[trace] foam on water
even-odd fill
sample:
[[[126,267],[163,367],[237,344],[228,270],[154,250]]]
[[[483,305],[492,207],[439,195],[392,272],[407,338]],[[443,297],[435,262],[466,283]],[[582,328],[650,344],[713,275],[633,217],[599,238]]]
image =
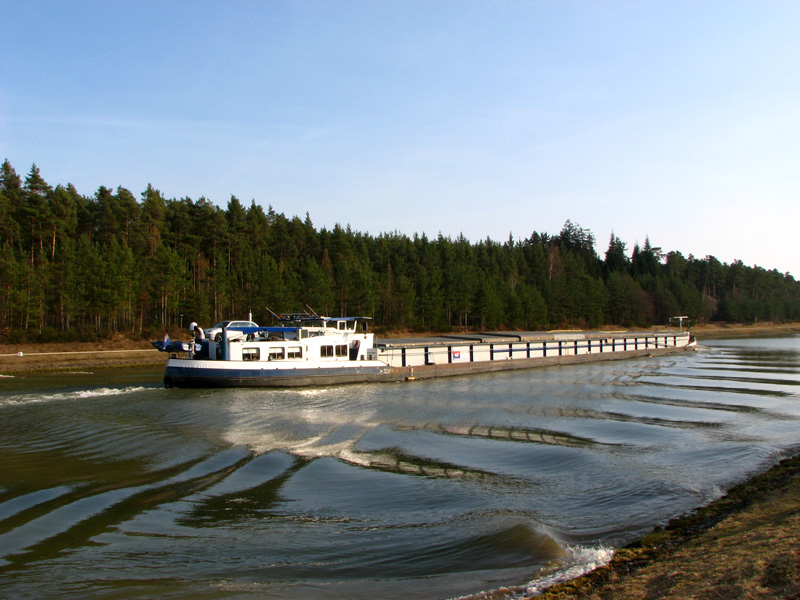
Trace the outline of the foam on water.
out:
[[[100,397],[135,394],[143,391],[149,388],[142,386],[129,386],[131,387],[113,388],[105,387],[99,388],[78,390],[66,392],[60,392],[52,394],[21,394],[0,398],[0,407],[7,406],[15,406],[51,402],[78,400]]]
[[[591,547],[567,546],[568,558],[563,565],[547,575],[530,582],[525,587],[524,597],[531,597],[539,595],[549,587],[579,577],[608,564],[612,559],[614,555],[613,549],[603,546]]]
[[[543,570],[541,576],[524,585],[505,587],[492,590],[487,590],[474,595],[462,596],[455,600],[483,600],[498,597],[520,600],[526,600],[540,595],[547,589],[553,586],[582,576],[609,563],[614,555],[614,549],[604,546],[586,547],[566,545],[563,549],[564,558],[559,560],[557,565]]]

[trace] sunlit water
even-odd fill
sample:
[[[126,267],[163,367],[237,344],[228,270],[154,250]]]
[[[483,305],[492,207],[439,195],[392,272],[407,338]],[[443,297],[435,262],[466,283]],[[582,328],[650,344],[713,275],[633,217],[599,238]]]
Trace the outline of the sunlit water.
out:
[[[493,589],[564,576],[540,570],[557,566],[571,574],[610,557],[610,551],[675,516],[720,496],[729,487],[800,448],[800,336],[744,340],[711,341],[692,354],[405,383],[360,385],[302,390],[170,390],[161,387],[161,371],[123,371],[0,378],[0,597],[127,598],[446,598]]]

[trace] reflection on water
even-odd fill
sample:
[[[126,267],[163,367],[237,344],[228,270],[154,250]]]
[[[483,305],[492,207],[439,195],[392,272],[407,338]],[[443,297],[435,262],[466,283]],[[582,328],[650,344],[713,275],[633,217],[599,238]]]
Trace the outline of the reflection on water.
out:
[[[398,384],[360,385],[302,390],[165,390],[158,370],[0,378],[0,595],[14,597],[194,597],[446,598],[509,585],[549,583],[558,564],[571,575],[609,558],[609,550],[674,516],[719,496],[725,488],[800,448],[800,337],[715,341],[690,354]]]

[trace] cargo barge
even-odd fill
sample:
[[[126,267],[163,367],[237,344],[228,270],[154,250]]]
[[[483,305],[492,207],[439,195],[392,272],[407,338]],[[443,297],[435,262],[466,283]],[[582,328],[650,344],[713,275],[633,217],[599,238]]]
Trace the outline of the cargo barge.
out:
[[[378,340],[368,331],[369,317],[326,317],[306,313],[279,316],[280,325],[275,327],[244,327],[233,330],[225,328],[212,339],[189,342],[172,342],[166,335],[164,341],[152,342],[158,349],[169,353],[164,379],[166,387],[283,387],[318,386],[351,383],[409,381],[420,379],[605,360],[615,360],[680,351],[694,347],[697,343],[688,330],[684,330],[682,316],[679,331],[649,332],[494,332],[454,334],[430,337]]]

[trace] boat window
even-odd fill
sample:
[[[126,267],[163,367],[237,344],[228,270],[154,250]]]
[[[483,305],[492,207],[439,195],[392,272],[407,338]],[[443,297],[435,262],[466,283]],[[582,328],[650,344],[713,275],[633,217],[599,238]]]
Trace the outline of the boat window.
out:
[[[242,348],[242,361],[256,361],[260,360],[260,348]]]
[[[337,328],[340,330],[345,330],[346,328],[346,323],[343,321],[339,321],[337,324]]]
[[[336,345],[336,356],[339,357],[344,357],[348,356],[347,347],[346,343],[345,345]]]
[[[302,351],[301,347],[289,347],[287,350],[287,358],[291,360],[292,359],[302,359]]]
[[[284,348],[280,347],[269,348],[269,361],[278,360],[283,360],[285,357],[285,353]]]
[[[333,357],[334,353],[333,352],[333,346],[331,345],[325,345],[320,347],[320,356],[323,357]]]

